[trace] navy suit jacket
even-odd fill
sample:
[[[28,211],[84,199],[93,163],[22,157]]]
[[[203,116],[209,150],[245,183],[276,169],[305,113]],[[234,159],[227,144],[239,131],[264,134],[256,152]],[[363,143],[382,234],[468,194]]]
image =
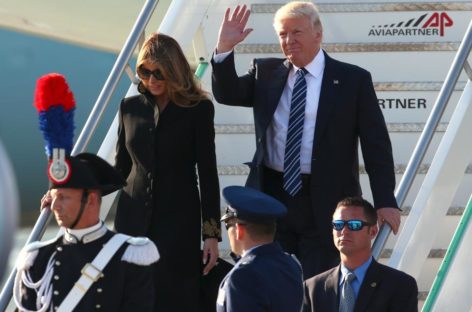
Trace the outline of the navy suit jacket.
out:
[[[359,140],[361,147],[366,170],[369,176],[375,207],[397,207],[394,191],[395,185],[394,165],[390,140],[384,118],[378,104],[370,73],[360,67],[334,60],[320,49],[320,53],[325,53],[325,65],[314,134],[311,168],[310,193],[315,220],[321,238],[326,244],[332,245],[331,218],[338,201],[348,196],[361,196],[359,178],[358,149]],[[255,59],[247,74],[238,77],[234,63],[234,53],[231,53],[222,63],[216,63],[212,60],[213,71],[212,76],[212,88],[215,99],[220,103],[235,106],[244,106],[253,108],[256,137],[256,150],[252,161],[247,185],[264,191],[263,170],[263,162],[266,146],[266,133],[284,89],[291,65],[286,59],[276,58]]]
[[[217,312],[237,312],[244,311],[257,312],[261,311],[284,312],[299,312],[301,308],[303,300],[303,286],[302,271],[299,263],[289,255],[283,252],[279,244],[274,242],[260,246],[250,251],[239,260],[234,267],[223,280],[220,286],[217,302]]]
[[[409,312],[418,311],[418,291],[417,284],[414,278],[405,273],[381,264],[373,260],[367,271],[363,282],[361,285],[354,310],[354,312],[380,311],[399,312]],[[303,312],[310,312],[339,311],[339,287],[340,265],[327,271],[313,277],[305,281]]]

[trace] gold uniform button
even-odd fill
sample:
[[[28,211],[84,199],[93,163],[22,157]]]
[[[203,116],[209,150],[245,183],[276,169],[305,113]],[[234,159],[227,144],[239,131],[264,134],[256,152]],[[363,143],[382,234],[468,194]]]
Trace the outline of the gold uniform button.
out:
[[[97,288],[97,292],[100,293],[104,292],[103,291],[103,289],[99,288]]]
[[[98,303],[96,306],[96,309],[100,309],[101,307],[100,303],[99,305]]]
[[[59,280],[59,276],[58,275],[54,275],[54,279],[57,280]]]
[[[54,290],[53,294],[57,296],[58,294],[59,296],[59,291],[55,290]]]
[[[55,264],[56,266],[60,266],[61,264],[61,262],[60,261],[56,261]]]

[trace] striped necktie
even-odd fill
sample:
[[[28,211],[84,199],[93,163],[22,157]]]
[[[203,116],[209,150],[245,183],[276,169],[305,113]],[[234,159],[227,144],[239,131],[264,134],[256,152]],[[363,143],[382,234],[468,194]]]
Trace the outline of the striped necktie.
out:
[[[354,310],[356,299],[356,297],[352,283],[356,278],[355,274],[349,271],[345,276],[344,280],[342,284],[341,293],[341,297],[340,301],[339,312],[351,312]]]
[[[300,160],[300,154],[302,137],[304,125],[304,119],[306,98],[307,86],[305,78],[306,70],[307,69],[301,68],[297,71],[297,78],[293,89],[291,103],[288,127],[287,132],[284,161],[284,188],[291,196],[295,196],[299,192],[302,186]]]

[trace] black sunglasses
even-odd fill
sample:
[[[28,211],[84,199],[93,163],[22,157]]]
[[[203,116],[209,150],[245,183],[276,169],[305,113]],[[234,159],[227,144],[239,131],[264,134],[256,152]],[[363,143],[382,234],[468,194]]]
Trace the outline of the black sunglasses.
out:
[[[137,73],[138,77],[142,79],[142,80],[146,80],[150,79],[151,75],[157,80],[165,80],[165,79],[160,70],[158,69],[151,71],[141,66],[139,68],[138,66]]]
[[[332,223],[333,229],[337,231],[341,231],[347,223],[347,226],[350,231],[360,231],[365,226],[370,226],[375,225],[361,220],[360,220],[333,220]]]

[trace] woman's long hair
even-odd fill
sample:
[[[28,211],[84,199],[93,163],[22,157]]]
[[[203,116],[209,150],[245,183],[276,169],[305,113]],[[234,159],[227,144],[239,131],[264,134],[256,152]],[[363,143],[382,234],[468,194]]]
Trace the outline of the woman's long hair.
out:
[[[180,46],[176,40],[169,36],[161,33],[153,33],[144,43],[138,55],[137,68],[141,66],[146,62],[152,64],[159,64],[167,85],[167,93],[170,100],[177,105],[182,106],[192,106],[205,99],[208,99],[208,94],[202,90],[199,83],[197,82],[188,62]],[[142,92],[143,85],[141,83],[138,90]]]

